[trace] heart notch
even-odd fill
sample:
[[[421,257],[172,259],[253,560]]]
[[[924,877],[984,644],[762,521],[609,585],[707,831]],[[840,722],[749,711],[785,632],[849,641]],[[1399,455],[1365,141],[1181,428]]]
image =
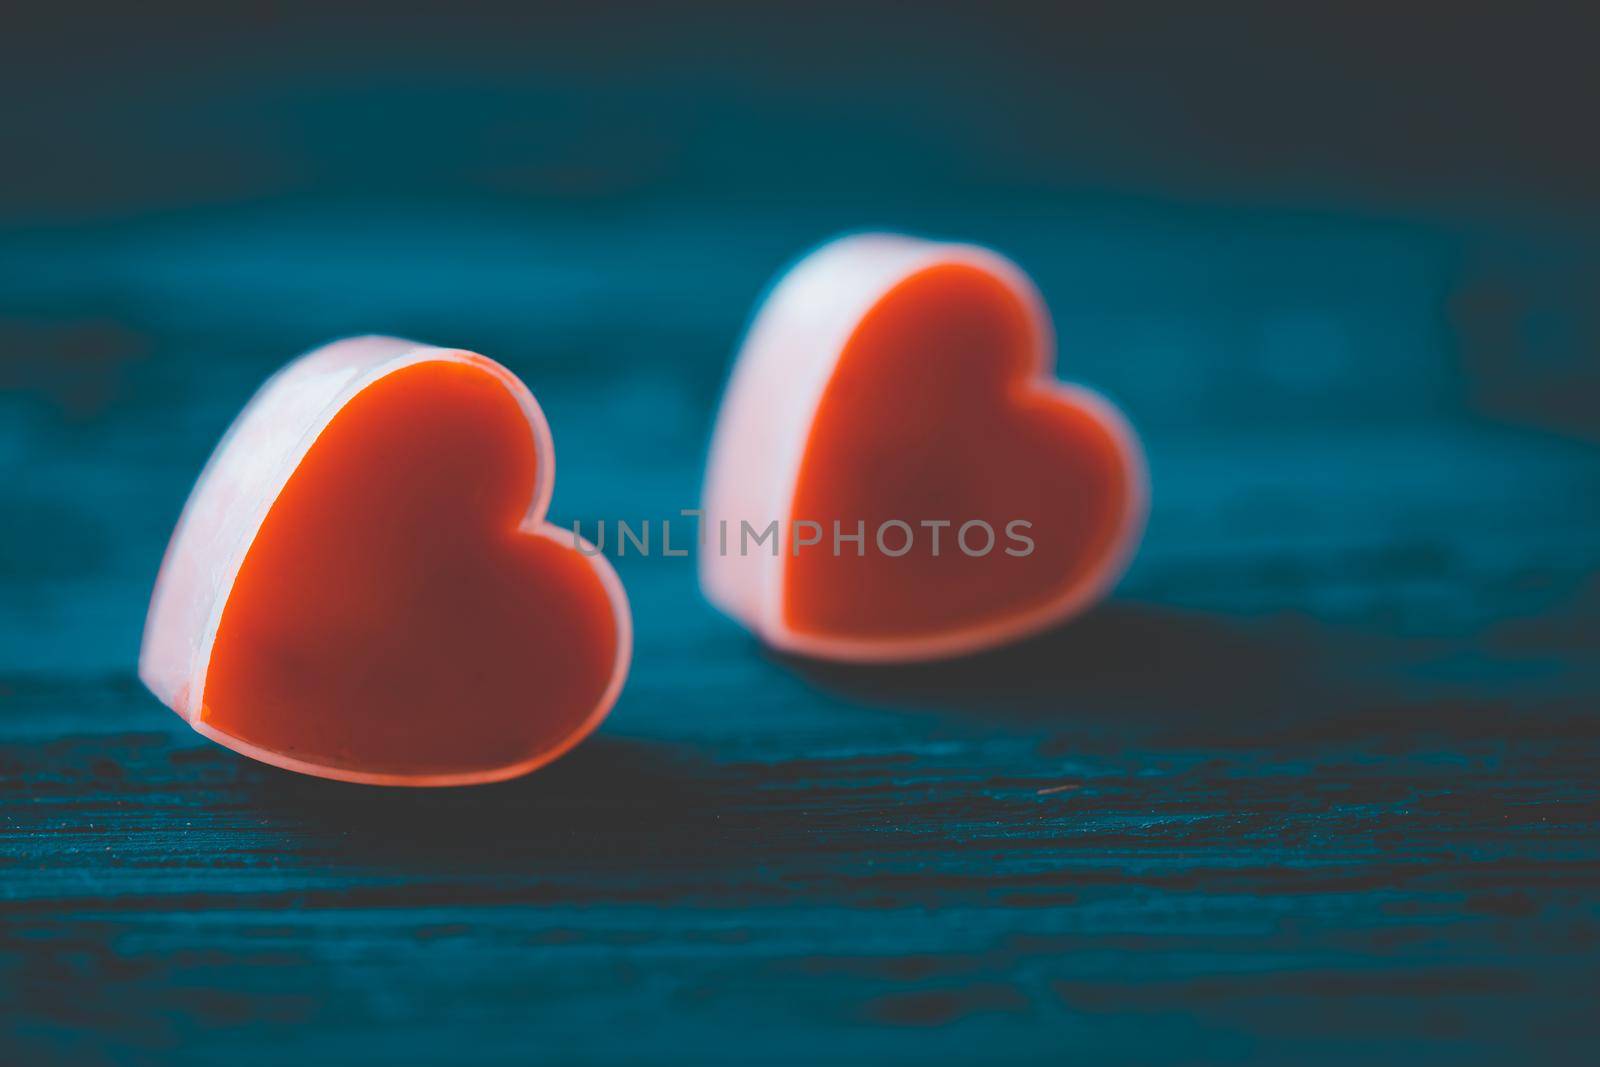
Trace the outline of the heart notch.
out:
[[[545,521],[554,481],[554,447],[545,417],[527,387],[506,368],[478,354],[383,337],[365,337],[332,343],[299,358],[267,382],[231,426],[192,491],[161,565],[144,633],[138,672],[151,691],[200,733],[254,759],[303,773],[366,784],[440,786],[490,782],[524,774],[562,755],[595,729],[619,695],[631,656],[631,617],[622,584],[604,557]]]
[[[701,587],[714,604],[779,650],[842,661],[897,662],[944,658],[990,648],[1048,628],[1084,610],[1105,595],[1127,567],[1143,530],[1148,500],[1147,468],[1136,435],[1115,407],[1096,393],[1054,379],[1055,342],[1044,301],[1021,268],[988,249],[887,234],[860,234],[837,239],[805,257],[774,284],[747,331],[718,414],[703,493]],[[780,545],[758,537],[776,519]]]

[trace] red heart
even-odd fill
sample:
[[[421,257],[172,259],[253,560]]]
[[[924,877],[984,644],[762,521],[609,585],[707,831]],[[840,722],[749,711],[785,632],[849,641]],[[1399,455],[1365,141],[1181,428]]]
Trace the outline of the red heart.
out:
[[[745,338],[718,418],[705,485],[701,582],[710,600],[778,648],[837,659],[875,661],[927,659],[973,651],[1043,629],[1084,609],[1107,591],[1132,557],[1146,514],[1147,479],[1136,436],[1114,407],[1094,393],[1053,380],[1053,336],[1044,303],[1021,269],[987,249],[869,233],[836,240],[804,259],[773,287]],[[784,544],[778,553],[756,539],[774,519]],[[834,538],[834,522],[845,537],[864,531],[865,545]]]
[[[528,772],[567,751],[597,726],[619,693],[630,657],[631,623],[625,595],[611,565],[544,521],[554,478],[553,444],[541,410],[524,385],[504,367],[477,354],[376,337],[338,342],[303,356],[269,381],[231,427],[192,492],[158,576],[141,650],[140,675],[150,689],[201,733],[263,762],[319,776],[376,784],[447,785],[494,781]]]

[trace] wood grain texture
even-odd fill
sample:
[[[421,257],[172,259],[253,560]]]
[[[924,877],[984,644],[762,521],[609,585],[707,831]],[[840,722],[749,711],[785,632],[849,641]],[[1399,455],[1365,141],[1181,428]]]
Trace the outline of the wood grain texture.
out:
[[[1064,338],[1063,371],[1102,386],[1128,408],[1150,445],[1155,505],[1146,547],[1114,600],[1063,630],[994,655],[912,669],[841,669],[769,656],[700,600],[688,560],[621,558],[638,624],[637,664],[623,699],[598,736],[549,769],[516,783],[454,792],[384,792],[294,777],[204,743],[137,686],[131,668],[150,581],[185,490],[227,420],[272,366],[329,336],[375,328],[483,350],[524,375],[552,421],[559,460],[553,519],[663,518],[693,504],[715,391],[751,300],[784,259],[835,225],[790,213],[773,219],[658,215],[590,225],[473,215],[409,218],[403,258],[374,216],[302,206],[95,231],[19,233],[1,248],[5,479],[0,491],[0,1059],[7,1063],[596,1062],[1572,1063],[1594,1062],[1600,966],[1600,455],[1565,416],[1582,368],[1512,361],[1483,324],[1526,297],[1500,234],[1340,219],[1247,219],[1140,208],[996,221],[942,214],[905,223],[999,244],[1038,275]]]

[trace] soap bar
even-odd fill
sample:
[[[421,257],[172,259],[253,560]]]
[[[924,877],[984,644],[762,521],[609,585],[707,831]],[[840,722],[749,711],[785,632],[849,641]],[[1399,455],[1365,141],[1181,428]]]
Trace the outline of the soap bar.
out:
[[[772,287],[743,341],[716,421],[703,496],[701,586],[712,602],[779,650],[846,661],[910,661],[959,655],[1008,642],[1065,620],[1101,599],[1123,572],[1142,533],[1148,496],[1145,461],[1133,429],[1106,399],[1053,379],[1054,338],[1043,300],[1021,269],[989,249],[888,234],[860,234],[833,241],[802,260]]]
[[[606,559],[545,520],[554,482],[554,449],[546,420],[529,390],[506,368],[478,354],[368,336],[329,344],[291,363],[263,386],[220,442],[189,498],[162,563],[146,624],[138,670],[148,688],[201,734],[263,762],[312,775],[373,784],[433,786],[489,782],[526,773],[566,752],[597,726],[620,692],[630,659],[631,619],[622,586]]]

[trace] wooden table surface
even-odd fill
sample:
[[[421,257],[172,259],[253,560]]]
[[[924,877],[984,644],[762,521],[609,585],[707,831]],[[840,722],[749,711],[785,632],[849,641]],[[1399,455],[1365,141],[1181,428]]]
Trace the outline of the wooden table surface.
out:
[[[0,1063],[594,1062],[1598,1063],[1600,969],[1600,452],[1595,446],[1596,243],[1537,228],[1126,204],[907,214],[889,223],[997,244],[1034,271],[1059,320],[1064,369],[1123,402],[1147,439],[1154,477],[1153,521],[1136,565],[1109,603],[1056,633],[990,656],[912,669],[836,669],[771,656],[704,604],[685,559],[619,560],[635,609],[638,652],[626,692],[599,734],[554,766],[516,783],[456,791],[388,791],[310,780],[254,763],[198,738],[140,687],[132,669],[151,580],[184,494],[218,435],[258,382],[294,353],[344,333],[388,332],[483,350],[524,375],[551,417],[560,463],[553,517],[659,519],[693,504],[715,396],[746,314],[771,273],[811,242],[866,220],[821,212],[655,211],[579,220],[465,208],[310,203],[203,211],[95,229],[13,231],[0,246]]]

